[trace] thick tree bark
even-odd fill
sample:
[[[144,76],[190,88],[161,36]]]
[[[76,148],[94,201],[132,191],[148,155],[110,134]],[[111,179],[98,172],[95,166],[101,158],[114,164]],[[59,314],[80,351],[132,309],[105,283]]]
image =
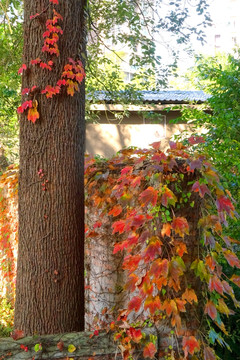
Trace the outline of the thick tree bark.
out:
[[[19,241],[15,314],[15,328],[23,330],[25,335],[36,334],[48,334],[84,330],[84,198],[83,181],[85,128],[84,123],[84,84],[82,84],[80,91],[71,96],[64,92],[48,99],[43,95],[37,94],[36,99],[39,104],[40,119],[34,124],[28,120],[24,113],[20,120],[20,169],[19,192]],[[46,85],[55,86],[69,57],[78,60],[84,51],[84,0],[59,0],[59,5],[55,5],[57,12],[63,16],[63,35],[59,36],[59,44],[60,56],[56,59],[52,72],[33,65],[23,73],[23,88],[36,86],[43,90]],[[54,5],[47,0],[25,0],[24,45],[23,63],[28,66],[31,60],[39,57],[46,62],[52,58],[42,53],[43,35],[46,20],[52,17]],[[41,13],[40,17],[30,20],[30,15]]]

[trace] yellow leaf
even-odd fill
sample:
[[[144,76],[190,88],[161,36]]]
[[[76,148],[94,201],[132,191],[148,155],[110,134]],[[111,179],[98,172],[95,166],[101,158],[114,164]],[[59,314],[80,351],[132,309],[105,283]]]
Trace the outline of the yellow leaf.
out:
[[[68,347],[68,352],[73,353],[76,349],[76,347],[72,344],[71,343]]]

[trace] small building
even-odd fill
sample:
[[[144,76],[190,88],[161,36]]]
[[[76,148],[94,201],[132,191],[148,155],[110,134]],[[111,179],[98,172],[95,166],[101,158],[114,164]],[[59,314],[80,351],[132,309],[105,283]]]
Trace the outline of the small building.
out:
[[[140,95],[142,100],[140,104],[132,102],[131,104],[114,104],[110,96],[103,92],[97,94],[97,102],[90,104],[90,110],[94,115],[95,120],[94,123],[87,123],[86,130],[86,149],[87,153],[109,157],[124,147],[134,146],[144,148],[148,147],[152,143],[156,141],[161,141],[164,149],[173,135],[186,131],[191,132],[190,125],[181,121],[181,109],[188,107],[195,108],[200,108],[209,111],[205,103],[209,96],[202,91],[163,90],[165,91],[142,91]],[[177,118],[178,121],[174,122]]]

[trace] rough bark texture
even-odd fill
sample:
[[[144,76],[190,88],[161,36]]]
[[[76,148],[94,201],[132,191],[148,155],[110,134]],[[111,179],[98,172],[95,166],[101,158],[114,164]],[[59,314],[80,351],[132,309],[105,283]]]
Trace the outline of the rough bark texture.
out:
[[[82,84],[80,92],[71,97],[64,92],[48,100],[43,94],[35,96],[39,104],[40,119],[34,124],[28,121],[26,115],[22,116],[20,122],[20,168],[19,193],[19,244],[15,314],[15,328],[24,330],[25,335],[59,333],[83,330],[84,326],[84,194],[83,190],[84,146],[85,129],[84,122],[84,84]],[[59,45],[60,55],[57,59],[52,71],[44,70],[32,65],[23,75],[23,88],[31,88],[34,84],[43,89],[48,85],[55,86],[62,73],[64,65],[68,63],[68,57],[78,60],[84,50],[84,0],[60,0],[55,9],[63,16],[62,28],[64,33],[60,36]],[[52,58],[41,52],[43,42],[42,34],[45,30],[45,23],[47,19],[52,18],[52,10],[53,4],[46,0],[25,0],[24,45],[23,63],[28,66],[31,60],[39,57],[46,62]],[[30,14],[42,13],[40,17],[30,20]],[[40,168],[44,175],[39,177]]]

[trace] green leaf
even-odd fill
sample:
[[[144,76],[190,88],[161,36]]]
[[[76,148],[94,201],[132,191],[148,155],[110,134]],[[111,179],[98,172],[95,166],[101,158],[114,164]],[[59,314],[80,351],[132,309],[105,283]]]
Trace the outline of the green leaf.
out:
[[[35,344],[34,349],[35,352],[41,351],[42,350],[42,346],[39,342],[39,344]]]

